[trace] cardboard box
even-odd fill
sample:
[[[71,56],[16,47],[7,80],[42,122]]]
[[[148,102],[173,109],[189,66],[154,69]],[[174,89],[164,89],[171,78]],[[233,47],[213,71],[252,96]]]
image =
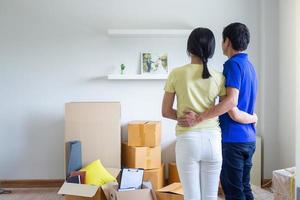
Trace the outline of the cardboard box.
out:
[[[161,123],[158,121],[133,121],[128,123],[128,146],[139,147],[151,147],[160,146],[161,138]]]
[[[161,148],[160,146],[152,147],[132,147],[128,146],[128,143],[124,142],[122,144],[122,164],[129,168],[136,168],[151,169],[160,168],[161,166]]]
[[[144,187],[143,189],[134,190],[124,191],[118,191],[118,187],[117,186],[113,186],[110,191],[110,195],[109,200],[156,200],[156,196],[152,189],[148,187]]]
[[[69,183],[65,182],[62,186],[58,192],[58,194],[64,195],[65,196],[64,199],[67,200],[107,200],[107,199],[101,187],[84,184],[79,184]],[[115,177],[117,177],[120,171],[119,169],[109,168],[105,168]]]
[[[67,183],[65,182],[60,189],[58,193],[58,194],[65,195],[65,200],[107,200],[102,189],[96,186],[87,185],[83,184],[79,184]]]
[[[152,184],[154,192],[155,191],[163,187],[164,187],[164,166],[163,163],[159,169],[144,170],[144,180],[146,181],[150,181]]]
[[[171,162],[173,163],[169,163],[169,178],[168,183],[171,184],[176,182],[180,182],[179,173],[178,175],[177,167],[175,162]]]
[[[76,140],[81,141],[82,149],[82,164],[84,166],[95,160],[100,159],[104,166],[116,168],[121,168],[120,157],[121,159],[121,136],[120,129],[121,125],[120,121],[121,113],[121,107],[119,102],[73,102],[65,104],[65,142]]]
[[[295,167],[291,168],[283,169],[273,171],[272,185],[274,197],[274,200],[283,200],[281,199],[288,200],[294,200],[295,198]]]
[[[160,200],[184,200],[184,195],[182,187],[180,183],[174,183],[172,184],[167,186],[156,191],[157,199]]]

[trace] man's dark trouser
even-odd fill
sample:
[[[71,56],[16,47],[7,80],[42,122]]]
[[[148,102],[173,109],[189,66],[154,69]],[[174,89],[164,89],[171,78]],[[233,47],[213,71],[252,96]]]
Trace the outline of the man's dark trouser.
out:
[[[225,197],[226,200],[254,200],[250,184],[250,172],[252,165],[252,157],[255,151],[256,144],[253,142],[250,143],[222,143],[222,151],[223,161],[221,173],[221,181],[222,187],[224,191]]]

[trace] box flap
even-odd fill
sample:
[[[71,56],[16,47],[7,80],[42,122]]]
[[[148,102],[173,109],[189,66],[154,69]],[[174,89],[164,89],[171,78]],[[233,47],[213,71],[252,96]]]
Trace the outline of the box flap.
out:
[[[294,177],[295,175],[295,167],[290,168],[282,169],[281,169],[273,171],[273,174],[274,176],[279,175],[289,177]]]
[[[159,192],[172,193],[174,194],[183,195],[183,189],[181,185],[181,183],[174,183],[172,184],[167,186],[156,191]]]
[[[119,192],[115,191],[115,193],[111,196],[113,200],[153,200],[153,195],[150,189],[137,189],[135,190],[129,191],[125,191]]]
[[[62,186],[58,192],[58,194],[67,195],[71,195],[85,197],[91,197],[95,196],[96,193],[99,188],[100,187],[88,185],[82,184],[67,183],[65,182]]]
[[[118,184],[116,183],[110,183],[102,186],[102,189],[105,194],[106,198],[112,200],[153,200],[157,200],[155,193],[148,187],[151,187],[151,183],[149,182],[143,182],[143,187],[146,189],[142,189],[123,191],[118,191]]]
[[[118,188],[118,183],[114,182],[110,183],[108,183],[104,185],[101,186],[102,190],[103,190],[104,194],[108,200],[109,198],[110,200],[110,195],[111,191],[115,188]]]
[[[118,168],[105,168],[113,177],[117,178],[117,177],[119,174],[121,170]]]

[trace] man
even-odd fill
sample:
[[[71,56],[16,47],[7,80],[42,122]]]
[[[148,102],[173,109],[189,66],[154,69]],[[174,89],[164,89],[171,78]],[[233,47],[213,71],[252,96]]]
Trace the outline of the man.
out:
[[[253,115],[256,120],[250,117],[254,112],[257,93],[257,81],[255,69],[249,60],[247,54],[242,52],[247,49],[250,39],[250,34],[246,25],[239,23],[233,23],[224,28],[223,33],[223,39],[222,46],[223,52],[228,58],[224,65],[223,73],[226,79],[225,84],[227,94],[223,101],[206,112],[199,114],[192,111],[187,111],[186,116],[178,120],[178,124],[182,126],[192,126],[204,120],[220,115],[220,124],[222,131],[222,153],[223,159],[221,175],[221,182],[225,195],[226,200],[253,200],[253,196],[250,185],[250,172],[252,165],[252,157],[255,151],[256,130],[254,123],[257,119],[256,114]],[[241,114],[237,115],[238,111]]]

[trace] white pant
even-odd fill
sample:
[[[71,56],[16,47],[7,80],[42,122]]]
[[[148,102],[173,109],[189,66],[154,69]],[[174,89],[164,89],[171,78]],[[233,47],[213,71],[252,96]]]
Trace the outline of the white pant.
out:
[[[216,200],[217,198],[219,179],[221,169],[222,161],[221,138],[221,133],[217,131],[213,131],[200,131],[188,132],[181,135],[177,136],[176,149],[176,161],[180,179],[183,187],[185,200]]]

